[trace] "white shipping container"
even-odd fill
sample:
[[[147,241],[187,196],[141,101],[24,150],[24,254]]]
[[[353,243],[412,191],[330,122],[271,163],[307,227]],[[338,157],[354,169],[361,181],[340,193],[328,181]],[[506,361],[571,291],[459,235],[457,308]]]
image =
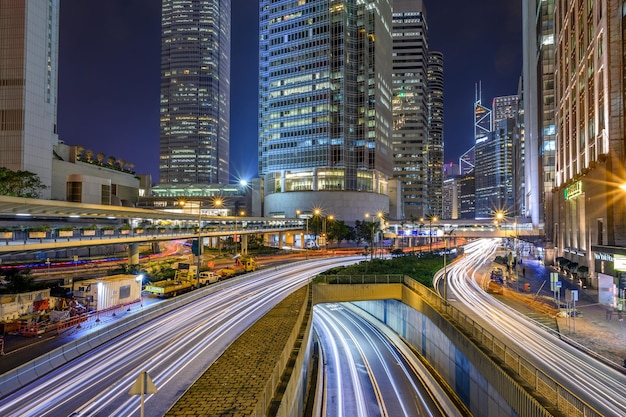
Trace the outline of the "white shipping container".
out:
[[[142,284],[141,279],[138,280],[136,275],[124,275],[105,276],[97,279],[92,279],[81,281],[77,283],[78,289],[75,293],[76,300],[91,310],[103,310],[140,300],[141,296],[141,288]]]

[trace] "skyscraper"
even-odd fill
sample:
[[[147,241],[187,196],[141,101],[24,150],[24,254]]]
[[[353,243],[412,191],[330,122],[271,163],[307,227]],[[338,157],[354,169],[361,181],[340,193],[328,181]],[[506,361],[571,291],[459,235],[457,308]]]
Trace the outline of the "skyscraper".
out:
[[[442,216],[443,186],[443,167],[444,145],[444,66],[443,53],[436,51],[429,51],[428,62],[428,169],[429,173],[428,178],[428,197],[430,205],[430,213],[438,216]]]
[[[161,75],[160,116],[160,156],[159,171],[161,184],[225,184],[229,182],[230,68],[231,24],[231,0],[162,0]]]
[[[391,0],[321,0],[313,2],[286,0],[260,0],[259,113],[259,173],[264,177],[265,215],[294,217],[296,212],[309,213],[316,208],[339,219],[350,221],[363,218],[364,214],[389,210],[389,179],[392,174],[391,113]]]
[[[405,217],[422,217],[431,213],[440,215],[441,204],[438,205],[439,213],[434,213],[429,198],[429,182],[432,178],[434,167],[429,164],[428,129],[429,118],[428,107],[429,101],[428,78],[428,31],[425,8],[422,0],[393,0],[393,127],[394,177],[402,181],[404,212]]]
[[[32,172],[38,175],[43,184],[51,187],[53,147],[58,141],[57,130],[57,93],[59,0],[26,0],[22,1],[0,1],[0,81],[0,142],[2,146],[0,153],[0,166],[13,170],[23,170]],[[40,194],[45,198],[50,198],[50,187]]]

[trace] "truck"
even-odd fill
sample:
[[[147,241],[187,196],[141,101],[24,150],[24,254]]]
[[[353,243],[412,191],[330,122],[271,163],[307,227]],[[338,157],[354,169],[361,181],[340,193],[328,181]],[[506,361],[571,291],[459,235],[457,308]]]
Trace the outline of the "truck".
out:
[[[192,290],[196,285],[203,286],[219,281],[222,277],[215,272],[207,271],[200,272],[199,276],[196,276],[197,267],[193,266],[188,266],[182,263],[183,267],[176,270],[176,274],[174,279],[170,279],[154,282],[145,286],[144,290],[160,297],[168,297],[183,293]]]
[[[166,280],[158,281],[145,286],[144,291],[151,293],[160,297],[167,297],[174,296],[180,293],[188,291],[194,288],[195,284],[195,280],[186,280],[168,279]]]
[[[236,275],[242,274],[248,272],[256,271],[257,268],[255,260],[251,257],[245,256],[239,256],[235,258],[235,263],[233,266],[225,267],[218,271],[218,274],[223,278],[227,278]]]

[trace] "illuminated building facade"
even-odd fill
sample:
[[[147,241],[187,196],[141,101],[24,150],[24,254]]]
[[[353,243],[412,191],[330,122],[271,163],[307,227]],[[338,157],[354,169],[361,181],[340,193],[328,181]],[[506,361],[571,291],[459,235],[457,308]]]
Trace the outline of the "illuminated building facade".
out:
[[[160,127],[160,152],[159,171],[161,184],[226,184],[229,180],[230,73],[231,19],[231,0],[162,0],[161,64]]]
[[[429,51],[428,78],[428,153],[428,196],[430,204],[430,212],[435,214],[441,216],[443,208],[442,205],[444,142],[444,62],[442,53],[435,51]]]
[[[390,177],[393,173],[391,110],[392,95],[391,80],[391,0],[322,0],[318,1],[292,0],[261,0],[259,22],[260,33],[259,80],[259,173],[264,179],[264,215],[294,217],[297,212],[306,213],[316,208],[339,219],[349,221],[361,219],[364,213],[389,212]]]
[[[430,164],[428,143],[429,137],[429,120],[428,107],[429,101],[428,78],[429,73],[428,32],[425,7],[422,1],[402,0],[394,0],[393,23],[393,116],[394,176],[403,183],[403,193],[402,197],[405,217],[423,217],[430,213],[432,209],[429,199],[429,182],[433,174],[433,168]]]
[[[626,90],[623,75],[626,69],[625,55],[626,45],[623,28],[626,23],[623,1],[601,0],[597,1],[558,1],[555,7],[556,36],[555,40],[556,58],[554,81],[556,93],[555,180],[553,212],[554,219],[553,230],[555,255],[589,267],[592,280],[609,277],[621,292],[626,287],[626,274],[618,264],[617,259],[626,257],[626,216],[625,191],[622,187],[626,182],[626,166],[624,120],[624,101]],[[613,306],[616,298],[615,288],[606,289],[613,292]],[[597,282],[591,282],[597,288]]]

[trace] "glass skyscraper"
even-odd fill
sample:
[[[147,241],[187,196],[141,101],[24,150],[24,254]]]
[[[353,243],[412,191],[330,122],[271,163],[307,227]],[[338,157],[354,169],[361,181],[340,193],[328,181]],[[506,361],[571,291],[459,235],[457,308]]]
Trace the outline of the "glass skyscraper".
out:
[[[394,123],[393,141],[394,145],[394,176],[402,182],[404,213],[406,217],[422,217],[431,213],[428,195],[429,168],[428,139],[428,29],[426,22],[423,1],[395,0],[393,15],[393,83],[394,99],[393,103]]]
[[[363,212],[389,211],[389,179],[392,175],[391,110],[391,0],[260,0],[259,113],[259,172],[264,178],[265,196],[265,215],[293,217],[297,211],[305,213],[317,207],[344,220],[362,218]],[[350,192],[359,193],[352,198]]]
[[[160,127],[160,154],[159,171],[161,184],[224,184],[229,183],[230,67],[231,25],[231,0],[163,0],[162,5]]]

